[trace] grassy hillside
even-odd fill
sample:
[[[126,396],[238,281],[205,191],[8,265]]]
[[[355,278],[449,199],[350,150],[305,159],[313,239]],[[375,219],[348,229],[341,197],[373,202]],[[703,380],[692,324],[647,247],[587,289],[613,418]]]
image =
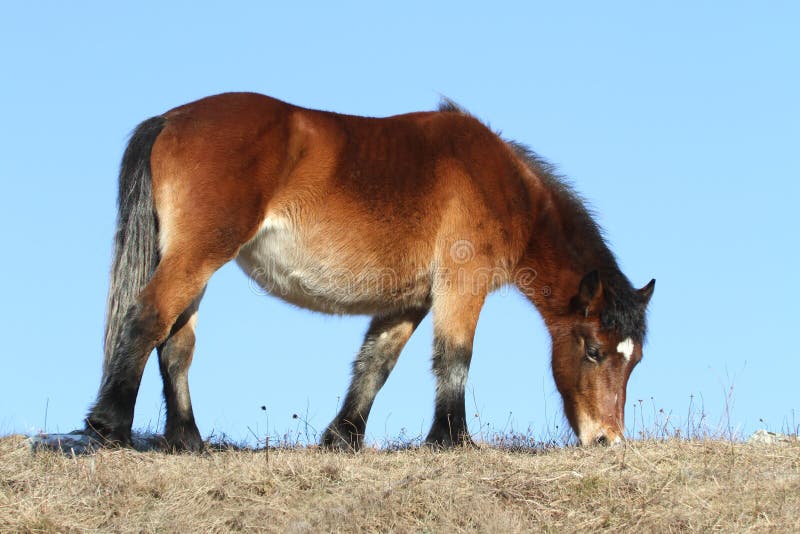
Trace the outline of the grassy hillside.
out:
[[[617,448],[566,448],[520,452],[492,449],[440,452],[419,449],[394,452],[368,451],[353,455],[323,452],[315,449],[216,452],[198,456],[111,450],[75,458],[48,452],[31,454],[22,436],[0,438],[0,531],[249,531],[302,532],[333,531],[539,531],[742,531],[746,530],[800,532],[800,444],[752,445],[715,441],[633,442]]]

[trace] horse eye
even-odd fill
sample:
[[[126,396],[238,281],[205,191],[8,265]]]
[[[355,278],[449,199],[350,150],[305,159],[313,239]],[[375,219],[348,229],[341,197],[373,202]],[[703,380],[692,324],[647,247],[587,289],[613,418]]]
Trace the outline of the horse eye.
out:
[[[587,345],[586,354],[586,359],[593,363],[598,363],[603,359],[603,355],[598,347],[590,345]]]

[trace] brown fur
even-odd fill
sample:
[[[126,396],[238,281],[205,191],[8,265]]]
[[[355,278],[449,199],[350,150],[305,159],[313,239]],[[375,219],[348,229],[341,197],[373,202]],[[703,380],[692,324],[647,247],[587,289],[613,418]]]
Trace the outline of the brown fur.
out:
[[[113,441],[127,441],[130,430],[128,421],[117,422],[116,410],[133,412],[129,401],[115,401],[121,382],[136,387],[149,350],[126,348],[183,344],[165,377],[165,395],[170,378],[185,373],[191,360],[192,332],[173,331],[174,322],[191,306],[195,306],[211,274],[234,257],[251,275],[287,301],[326,312],[368,314],[376,316],[358,359],[370,372],[362,377],[357,366],[346,405],[322,440],[328,445],[358,446],[371,403],[407,339],[429,308],[433,308],[435,337],[434,370],[437,377],[436,413],[428,442],[446,446],[469,440],[462,397],[476,323],[486,295],[501,285],[514,282],[540,310],[553,336],[553,369],[569,421],[580,436],[583,417],[596,422],[607,440],[621,434],[626,380],[641,355],[641,338],[634,359],[585,367],[583,349],[588,340],[612,353],[620,334],[604,329],[600,314],[605,307],[602,294],[577,311],[574,302],[586,274],[594,270],[627,292],[628,284],[580,203],[524,154],[468,114],[452,109],[375,119],[304,109],[257,94],[237,93],[210,97],[166,112],[164,127],[151,148],[152,194],[158,225],[160,262],[129,316],[132,326],[118,353],[132,363],[110,368],[87,424]],[[172,405],[168,395],[168,438],[177,447],[196,448],[194,418]],[[349,431],[344,426],[353,418],[363,419]],[[266,258],[278,263],[256,268]],[[376,343],[381,332],[393,337]]]

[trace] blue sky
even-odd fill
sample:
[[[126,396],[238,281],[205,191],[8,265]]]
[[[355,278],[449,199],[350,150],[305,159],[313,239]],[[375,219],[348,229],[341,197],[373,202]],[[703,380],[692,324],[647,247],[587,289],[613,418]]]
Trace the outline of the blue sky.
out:
[[[127,135],[140,120],[205,95],[234,90],[258,91],[304,106],[377,116],[434,108],[441,93],[455,100],[508,137],[526,143],[556,165],[590,201],[626,274],[638,287],[657,277],[645,358],[630,380],[627,416],[630,430],[640,418],[639,399],[649,412],[663,408],[680,427],[690,410],[703,410],[711,427],[723,422],[748,433],[763,426],[777,431],[800,423],[798,325],[800,290],[797,213],[800,133],[800,7],[792,2],[555,3],[551,2],[433,3],[332,3],[198,2],[76,2],[6,2],[0,22],[0,225],[4,252],[0,264],[0,432],[69,431],[79,426],[99,384],[104,307],[115,215],[116,173]],[[305,311],[260,294],[233,264],[214,275],[200,310],[197,348],[190,378],[199,430],[239,439],[297,429],[300,420],[321,432],[335,413],[349,381],[350,364],[369,321],[364,317],[329,317]],[[549,370],[549,339],[535,310],[509,289],[491,296],[480,317],[468,390],[468,409],[479,413],[472,426],[544,433],[563,426],[560,404]],[[434,384],[430,372],[431,324],[428,318],[412,339],[377,400],[366,432],[370,441],[426,433],[431,420]],[[136,413],[135,427],[162,425],[159,376],[152,360],[145,374]]]

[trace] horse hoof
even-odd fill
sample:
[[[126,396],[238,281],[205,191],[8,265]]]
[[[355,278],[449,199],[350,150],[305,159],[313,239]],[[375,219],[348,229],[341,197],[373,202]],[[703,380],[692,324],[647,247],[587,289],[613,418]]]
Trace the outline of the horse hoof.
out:
[[[197,428],[193,429],[184,429],[176,431],[167,432],[165,436],[166,447],[169,452],[180,453],[199,453],[203,451],[205,446]]]
[[[425,439],[425,445],[434,450],[444,450],[462,447],[466,449],[477,449],[478,447],[468,433],[462,433],[455,438],[448,433],[432,433]]]
[[[356,452],[361,449],[362,445],[361,441],[357,435],[329,428],[323,435],[321,441],[321,446],[325,449],[341,452]]]
[[[124,447],[131,448],[133,444],[130,430],[126,431],[116,430],[97,421],[86,419],[83,433],[90,441],[94,447],[99,448],[103,447],[105,448]]]

